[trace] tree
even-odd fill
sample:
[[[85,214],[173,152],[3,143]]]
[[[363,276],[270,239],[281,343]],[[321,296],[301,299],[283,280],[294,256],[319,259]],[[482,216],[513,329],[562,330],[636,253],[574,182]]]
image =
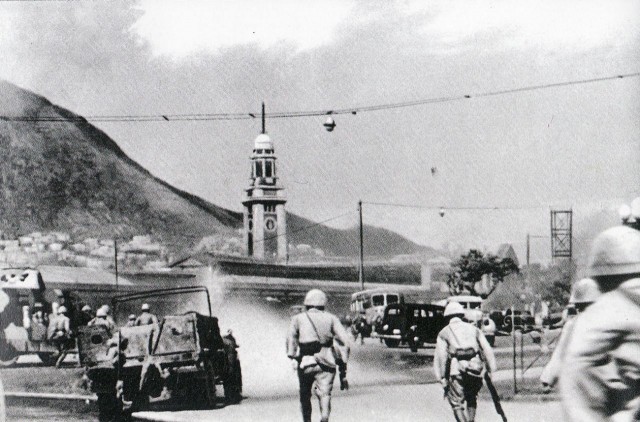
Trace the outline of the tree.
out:
[[[463,255],[451,264],[451,269],[447,277],[447,284],[452,295],[457,295],[465,293],[479,296],[486,298],[495,288],[500,283],[510,274],[519,272],[518,267],[511,258],[505,258],[501,259],[495,255],[489,254],[484,255],[480,250],[471,249],[467,254]],[[478,284],[485,275],[490,278],[491,284],[488,291],[478,291]]]

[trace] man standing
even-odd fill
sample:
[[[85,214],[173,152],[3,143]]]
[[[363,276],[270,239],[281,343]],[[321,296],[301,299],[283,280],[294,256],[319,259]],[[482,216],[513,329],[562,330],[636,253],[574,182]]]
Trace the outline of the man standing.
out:
[[[150,306],[145,302],[141,307],[142,312],[138,317],[135,322],[135,326],[146,325],[157,324],[158,320],[156,316],[150,312]]]
[[[58,314],[54,321],[51,322],[52,328],[52,334],[50,338],[53,343],[58,347],[59,355],[55,366],[58,368],[66,356],[71,336],[70,319],[66,315],[67,311],[66,306],[62,305],[58,307]]]
[[[484,371],[491,373],[496,370],[496,363],[493,350],[480,330],[474,325],[463,321],[464,309],[460,303],[450,302],[445,309],[444,316],[449,319],[448,325],[439,332],[434,357],[434,372],[444,388],[446,396],[453,410],[457,422],[474,422],[477,404],[477,396],[482,386]]]
[[[549,362],[545,367],[540,377],[544,392],[548,393],[558,381],[566,353],[566,348],[568,341],[572,335],[575,318],[571,318],[564,324],[556,347]],[[568,303],[574,306],[579,315],[583,311],[590,305],[597,300],[601,293],[598,285],[595,280],[589,278],[585,278],[576,282],[572,287],[572,292]]]
[[[628,227],[620,226],[606,230],[597,236],[592,245],[589,267],[589,275],[596,280],[603,295],[575,320],[572,336],[569,340],[565,360],[572,363],[563,367],[560,379],[560,388],[566,420],[587,422],[613,420],[640,420],[640,231]]]
[[[108,315],[106,310],[104,307],[100,307],[96,313],[96,317],[91,320],[88,324],[88,326],[101,325],[106,327],[110,336],[115,330],[115,324],[108,319]]]
[[[137,318],[135,314],[131,314],[128,316],[128,320],[125,326],[127,327],[131,327],[136,326],[136,320]]]
[[[336,316],[324,310],[327,302],[327,297],[321,290],[313,289],[307,293],[304,302],[307,311],[293,316],[291,322],[287,339],[287,355],[292,361],[293,367],[297,369],[299,381],[301,410],[304,422],[310,422],[312,413],[311,400],[312,389],[314,388],[319,400],[321,416],[321,422],[328,422],[331,408],[331,394],[336,373],[337,364],[334,353],[334,340],[347,351],[342,356],[348,356],[349,338],[346,331]]]

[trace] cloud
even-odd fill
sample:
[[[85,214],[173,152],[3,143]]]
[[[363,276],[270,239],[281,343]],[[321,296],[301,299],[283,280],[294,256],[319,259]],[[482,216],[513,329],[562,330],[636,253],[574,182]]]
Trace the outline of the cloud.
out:
[[[452,0],[429,2],[414,0],[401,1],[405,15],[412,15],[429,13],[429,19],[424,22],[422,33],[425,37],[434,38],[445,44],[456,44],[465,43],[470,46],[476,46],[473,40],[486,34],[495,34],[499,44],[494,47],[519,48],[541,47],[554,49],[562,47],[583,50],[601,47],[620,42],[637,40],[639,32],[637,17],[640,12],[640,6],[638,2],[627,0],[615,0],[604,2],[596,0],[543,0],[539,1],[511,0],[480,0],[471,2],[464,0]]]
[[[177,2],[173,1],[144,0],[139,4],[139,8],[144,14],[132,28],[144,43],[148,43],[156,56],[167,56],[179,58],[199,53],[217,53],[223,49],[240,45],[255,45],[263,49],[267,49],[283,43],[289,44],[298,50],[308,50],[327,44],[333,39],[337,27],[348,16],[354,5],[353,0],[337,0],[311,1],[290,0],[273,2],[245,0]]]

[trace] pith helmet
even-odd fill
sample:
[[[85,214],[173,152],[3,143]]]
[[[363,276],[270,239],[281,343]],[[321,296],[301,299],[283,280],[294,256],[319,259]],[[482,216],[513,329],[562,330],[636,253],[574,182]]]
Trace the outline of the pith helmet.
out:
[[[85,305],[82,307],[82,311],[87,312],[92,311],[91,306],[87,305]]]
[[[58,314],[62,314],[67,312],[67,308],[64,306],[60,306],[58,309]]]
[[[96,313],[96,317],[107,317],[107,314],[106,309],[105,309],[102,307],[98,309]]]
[[[150,308],[149,304],[145,303],[143,305],[142,303],[141,310],[144,311],[149,311],[150,309]]]
[[[570,304],[589,303],[594,303],[601,294],[599,287],[596,281],[590,278],[583,278],[573,284],[571,294],[569,301]]]
[[[322,307],[326,306],[327,300],[325,293],[318,289],[312,289],[305,295],[304,305],[307,306]]]
[[[599,234],[593,241],[589,263],[589,273],[590,277],[617,275],[632,274],[640,273],[640,231],[624,226],[618,226],[606,230]]]
[[[135,314],[131,314],[128,316],[128,320],[136,320],[136,316]]]
[[[464,315],[464,309],[462,305],[460,303],[456,302],[451,302],[446,305],[444,312],[444,316],[446,317],[454,315]]]

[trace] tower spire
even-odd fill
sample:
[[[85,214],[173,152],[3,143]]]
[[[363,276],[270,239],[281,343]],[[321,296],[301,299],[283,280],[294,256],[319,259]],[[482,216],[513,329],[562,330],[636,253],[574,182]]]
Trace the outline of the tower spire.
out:
[[[262,102],[262,112],[261,116],[262,120],[262,129],[261,133],[264,134],[266,133],[265,114],[265,104],[266,103]]]

